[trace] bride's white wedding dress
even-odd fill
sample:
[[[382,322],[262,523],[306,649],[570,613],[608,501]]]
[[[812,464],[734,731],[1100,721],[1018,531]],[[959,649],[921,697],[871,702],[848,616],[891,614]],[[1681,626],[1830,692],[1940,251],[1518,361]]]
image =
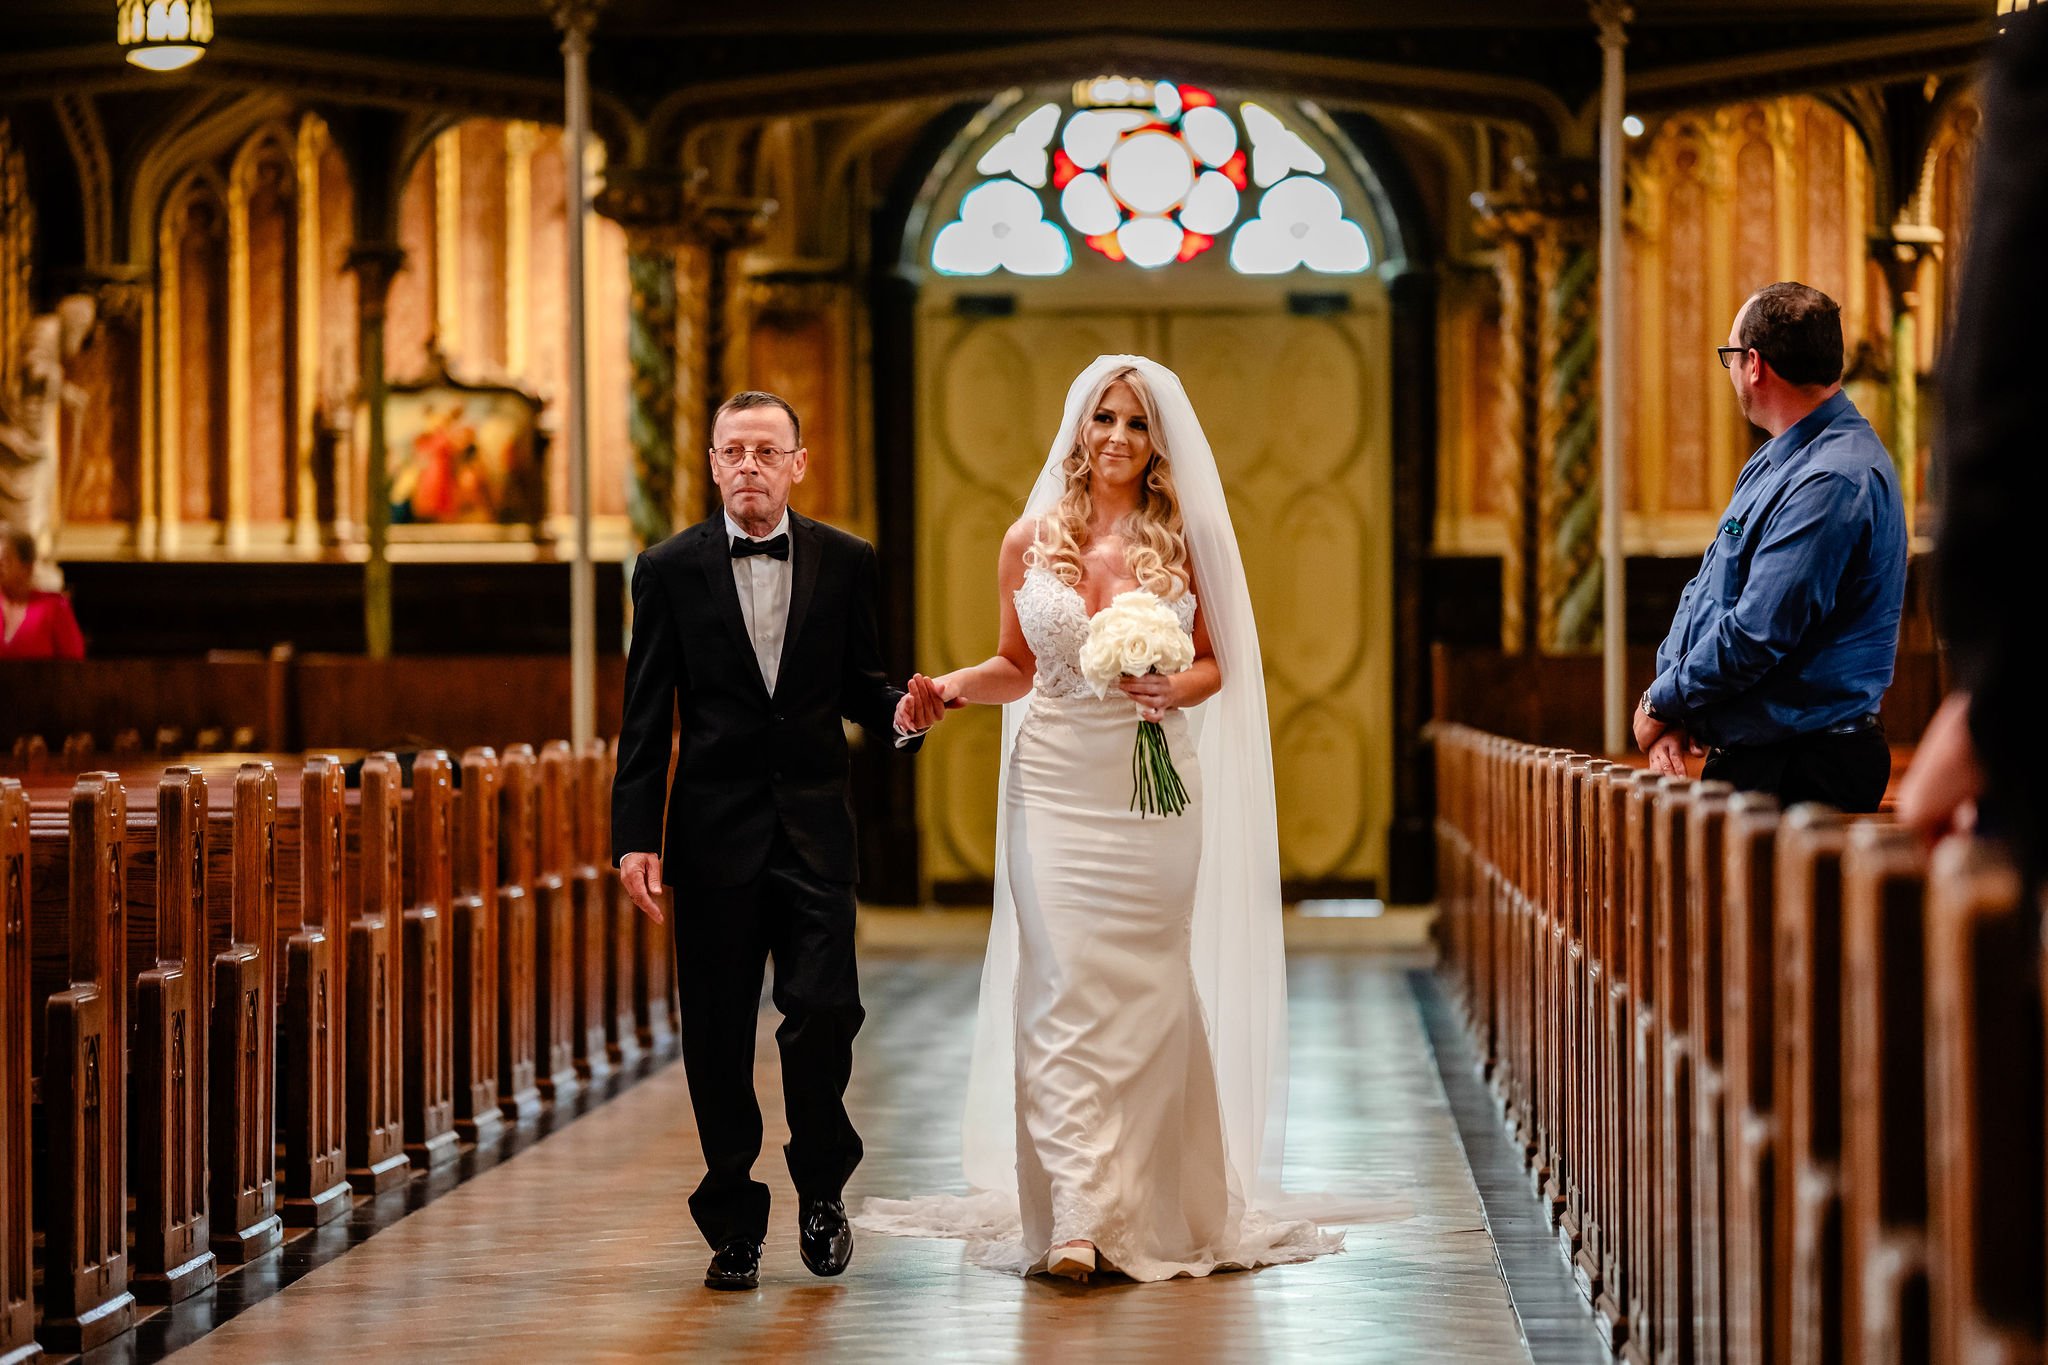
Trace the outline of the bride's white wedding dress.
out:
[[[903,1235],[967,1237],[974,1261],[1020,1274],[1044,1268],[1049,1248],[1077,1239],[1092,1242],[1105,1264],[1141,1281],[1306,1259],[1338,1249],[1342,1239],[1307,1222],[1275,1220],[1249,1208],[1228,1157],[1216,1073],[1191,960],[1190,937],[1203,842],[1202,775],[1185,712],[1169,711],[1162,725],[1191,804],[1181,816],[1145,817],[1130,809],[1136,709],[1119,691],[1099,700],[1083,681],[1078,661],[1090,622],[1080,594],[1047,569],[1033,567],[1014,596],[1019,622],[1038,664],[1035,682],[1010,749],[1003,794],[1007,888],[1015,904],[1018,941],[1015,1036],[1016,1192],[869,1202],[860,1225]],[[1196,601],[1186,594],[1169,605],[1192,633]]]

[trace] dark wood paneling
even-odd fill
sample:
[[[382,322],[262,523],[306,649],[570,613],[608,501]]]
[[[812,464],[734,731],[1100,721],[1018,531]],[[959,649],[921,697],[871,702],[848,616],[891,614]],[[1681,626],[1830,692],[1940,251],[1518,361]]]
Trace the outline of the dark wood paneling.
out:
[[[62,566],[89,652],[98,657],[193,655],[221,649],[262,650],[286,642],[305,652],[356,652],[363,649],[363,567],[348,562],[262,563],[89,561]],[[571,602],[567,562],[503,564],[399,563],[392,566],[395,653],[445,655],[568,652]],[[604,654],[622,650],[624,581],[620,563],[596,563],[597,649]]]

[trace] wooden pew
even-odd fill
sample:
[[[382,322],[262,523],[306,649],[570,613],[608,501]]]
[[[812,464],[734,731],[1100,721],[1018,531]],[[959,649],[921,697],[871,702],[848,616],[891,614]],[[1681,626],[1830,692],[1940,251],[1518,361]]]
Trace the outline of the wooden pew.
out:
[[[1724,971],[1723,976],[1724,1088],[1728,1112],[1724,1180],[1724,1345],[1730,1365],[1764,1365],[1785,1359],[1790,1340],[1778,1257],[1779,1165],[1783,1151],[1782,1122],[1775,1091],[1776,938],[1776,841],[1781,816],[1776,802],[1765,795],[1740,794],[1731,799],[1724,831]]]
[[[1916,835],[1897,826],[1864,821],[1852,827],[1843,863],[1846,1068],[1844,1186],[1845,1260],[1845,1360],[1853,1365],[1932,1359],[1928,1249],[1928,1127],[1941,1119],[1928,1111],[1926,1081],[1926,859]]]
[[[155,923],[156,962],[137,978],[132,1066],[136,1154],[131,1178],[137,1207],[130,1282],[138,1298],[149,1302],[175,1303],[213,1284],[217,1274],[208,1221],[207,1062],[206,884],[207,786],[199,769],[171,766],[158,782],[154,850],[154,915],[145,910],[133,918]]]
[[[1693,1356],[1700,1365],[1722,1365],[1727,1356],[1723,1337],[1725,1261],[1725,1198],[1724,1157],[1727,1135],[1724,1001],[1726,888],[1725,825],[1734,790],[1725,783],[1702,782],[1695,787],[1688,817],[1684,955],[1689,1061],[1692,1077],[1690,1201]]]
[[[316,1227],[344,1214],[351,1206],[344,1135],[345,1087],[343,958],[338,940],[343,897],[345,850],[345,793],[342,766],[335,756],[309,757],[302,772],[297,846],[300,860],[300,927],[286,943],[286,994],[284,1016],[284,1159],[280,1205],[287,1224]]]
[[[126,934],[125,853],[126,796],[119,777],[105,772],[81,774],[69,800],[68,987],[52,995],[46,1005],[46,1054],[40,1090],[48,1139],[36,1202],[45,1210],[44,1315],[37,1334],[46,1349],[81,1353],[124,1333],[134,1324],[135,1301],[128,1287],[125,1203],[126,1179],[127,989],[119,974]]]
[[[453,897],[453,780],[451,762],[442,751],[425,751],[415,756],[412,777],[413,855],[407,862],[411,892],[403,901],[403,1112],[404,1148],[413,1166],[430,1172],[459,1156],[459,1141],[454,1125],[452,977],[448,939]]]
[[[538,1084],[539,1011],[536,999],[537,915],[535,903],[536,762],[530,745],[520,744],[507,749],[500,775],[498,826],[498,919],[499,969],[498,1062],[499,1106],[503,1116],[517,1122],[539,1115],[543,1103]]]
[[[647,1006],[636,994],[644,985],[638,968],[638,950],[633,921],[642,917],[624,894],[617,870],[610,862],[610,796],[616,760],[614,748],[601,741],[591,741],[578,756],[582,797],[579,860],[596,874],[603,911],[605,949],[601,1008],[608,1056],[615,1066],[632,1067],[639,1062],[646,1048],[639,1036],[639,1020]]]
[[[41,1354],[35,1340],[35,1305],[32,1290],[32,1183],[30,1110],[31,1083],[30,1052],[32,997],[30,978],[30,800],[18,780],[0,777],[0,1198],[5,1198],[0,1213],[0,1361],[12,1365]]]
[[[1687,939],[1688,847],[1698,786],[1687,780],[1667,779],[1652,814],[1652,992],[1660,1084],[1647,1102],[1656,1106],[1654,1217],[1657,1318],[1654,1325],[1660,1361],[1692,1365],[1694,1299],[1692,1273],[1694,1111]]]
[[[348,1183],[359,1193],[374,1195],[399,1186],[410,1176],[410,1162],[404,1149],[402,1051],[402,955],[399,936],[402,895],[401,775],[395,755],[379,752],[366,757],[361,769],[361,793],[358,811],[359,913],[349,922],[345,973],[347,1076],[345,1123]]]
[[[463,779],[457,802],[458,815],[451,944],[453,1008],[452,1056],[454,1091],[454,1126],[460,1137],[483,1147],[496,1141],[504,1130],[504,1117],[498,1107],[499,935],[498,861],[499,769],[495,753],[488,748],[472,748],[462,756]]]
[[[1629,1092],[1625,1134],[1629,1191],[1621,1238],[1630,1330],[1623,1347],[1624,1358],[1639,1365],[1656,1361],[1663,1321],[1659,1256],[1659,1168],[1663,1049],[1659,1033],[1653,903],[1655,894],[1654,827],[1656,805],[1667,778],[1639,772],[1624,796],[1624,835],[1626,930],[1626,977],[1630,983]]]
[[[572,924],[571,1005],[574,1066],[580,1080],[587,1083],[606,1078],[615,1070],[608,1038],[607,980],[613,917],[603,868],[591,855],[592,795],[602,787],[602,743],[593,740],[596,753],[577,754],[564,743],[569,762],[564,780],[565,802],[555,813],[563,828],[555,832],[562,845],[561,866],[569,886]]]
[[[2038,1363],[2043,1357],[2043,1021],[2038,914],[2022,902],[2020,880],[2000,849],[1973,838],[1955,835],[1934,850],[1926,911],[1929,1113],[1938,1116],[1931,1147],[1932,1311],[1936,1360]]]
[[[567,742],[554,741],[542,748],[533,818],[532,845],[536,859],[532,890],[535,913],[535,949],[534,994],[538,1084],[543,1097],[558,1105],[574,1097],[581,1088],[577,1066],[576,923],[573,895],[568,879],[568,849],[563,827],[573,799],[573,759]]]
[[[1848,821],[1824,807],[1803,804],[1787,813],[1779,839],[1776,917],[1777,962],[1775,1090],[1783,1105],[1784,1158],[1779,1173],[1779,1264],[1784,1268],[1790,1329],[1788,1362],[1831,1362],[1841,1359],[1842,1271],[1841,1224],[1842,988],[1841,859],[1847,843]]]
[[[1633,1039],[1635,1006],[1629,979],[1629,914],[1634,872],[1627,859],[1626,824],[1629,792],[1636,782],[1632,771],[1611,765],[1588,776],[1593,787],[1584,812],[1588,844],[1598,848],[1598,894],[1594,904],[1596,923],[1592,938],[1596,965],[1587,989],[1596,1015],[1591,1024],[1597,1050],[1592,1103],[1597,1113],[1591,1155],[1594,1207],[1588,1248],[1594,1256],[1576,1271],[1581,1284],[1593,1301],[1596,1329],[1611,1351],[1625,1347],[1630,1333],[1631,1286],[1625,1253],[1632,1194],[1632,1175],[1629,1116],[1633,1097]]]
[[[1692,1352],[1701,1365],[1720,1365],[1727,1355],[1722,1336],[1722,1284],[1726,1275],[1723,1169],[1730,1128],[1726,1116],[1726,1020],[1722,1011],[1722,981],[1726,972],[1726,825],[1735,789],[1721,781],[1694,785],[1686,830],[1686,903],[1683,907],[1683,966],[1686,970],[1686,1061],[1692,1072],[1692,1116],[1673,1108],[1673,1123],[1690,1120],[1690,1171],[1673,1172],[1670,1185],[1690,1185],[1692,1297]]]
[[[280,1245],[284,1226],[277,1207],[276,1114],[278,871],[278,779],[272,763],[244,762],[236,775],[232,819],[231,942],[213,958],[210,1151],[212,1248],[221,1262],[240,1265]]]
[[[1560,899],[1552,955],[1557,964],[1552,1037],[1556,1042],[1556,1098],[1563,1149],[1565,1208],[1559,1222],[1559,1248],[1565,1255],[1565,1264],[1577,1268],[1589,1224],[1589,1159],[1593,1145],[1587,1132],[1589,1064],[1587,1021],[1587,936],[1591,882],[1585,839],[1585,807],[1593,760],[1576,753],[1563,764],[1556,800],[1554,844],[1560,871],[1554,879]]]

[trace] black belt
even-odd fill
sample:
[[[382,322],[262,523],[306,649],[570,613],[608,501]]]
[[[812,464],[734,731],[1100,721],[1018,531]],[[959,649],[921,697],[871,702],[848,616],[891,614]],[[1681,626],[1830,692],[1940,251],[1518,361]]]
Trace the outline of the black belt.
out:
[[[1881,719],[1876,713],[1870,713],[1824,729],[1788,736],[1783,739],[1754,744],[1737,744],[1712,746],[1710,753],[1767,748],[1811,738],[1825,736],[1849,736],[1881,728]]]

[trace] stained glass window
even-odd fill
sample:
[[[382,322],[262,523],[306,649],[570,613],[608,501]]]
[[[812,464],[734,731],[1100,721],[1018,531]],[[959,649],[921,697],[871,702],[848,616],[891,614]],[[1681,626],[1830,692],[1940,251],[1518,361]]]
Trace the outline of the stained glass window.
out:
[[[1372,264],[1369,241],[1326,179],[1325,159],[1275,112],[1250,100],[1230,110],[1206,88],[1164,81],[1108,76],[1076,84],[1070,101],[1038,103],[982,154],[974,169],[984,178],[961,198],[956,219],[941,229],[932,247],[932,265],[944,275],[986,275],[1001,269],[1020,275],[1058,275],[1072,266],[1069,231],[1108,260],[1154,269],[1200,256],[1229,236],[1227,260],[1240,273],[1270,275],[1302,269],[1334,274],[1362,272]]]

